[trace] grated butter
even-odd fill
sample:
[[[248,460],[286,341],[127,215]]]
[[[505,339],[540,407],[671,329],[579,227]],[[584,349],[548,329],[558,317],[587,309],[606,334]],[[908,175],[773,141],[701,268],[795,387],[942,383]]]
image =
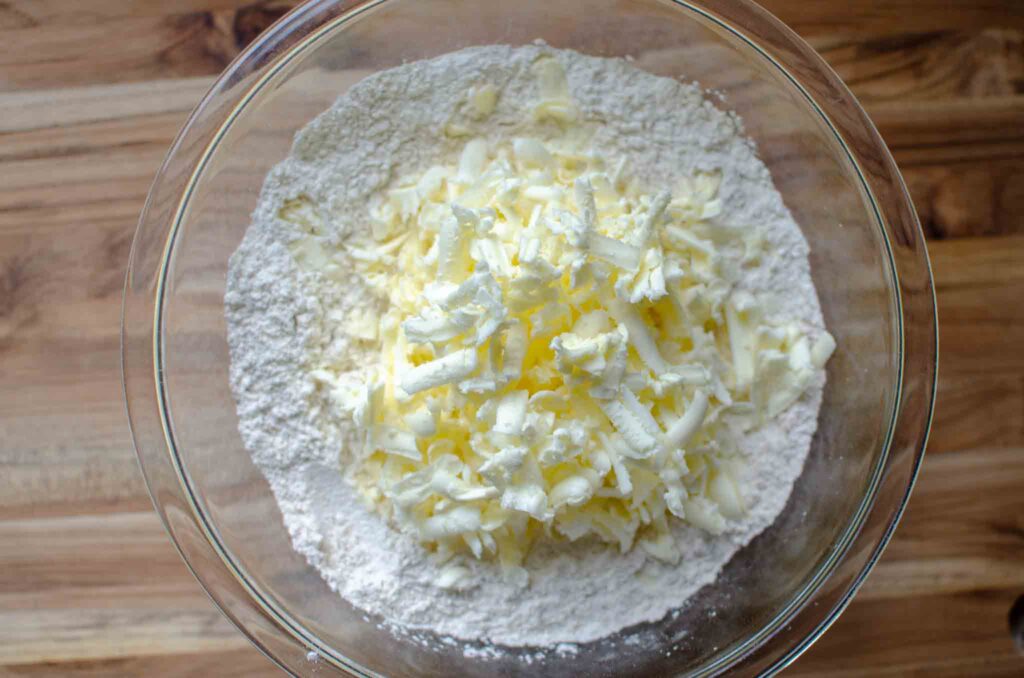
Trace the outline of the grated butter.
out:
[[[361,493],[402,527],[443,553],[496,559],[515,576],[538,536],[570,540],[593,536],[626,551],[638,543],[650,556],[672,563],[680,558],[667,523],[677,518],[716,535],[744,514],[742,450],[734,447],[735,429],[744,430],[777,415],[799,398],[836,346],[826,333],[812,344],[796,325],[769,325],[755,295],[733,289],[735,279],[716,249],[724,237],[748,252],[758,240],[749,229],[721,229],[709,221],[721,212],[717,177],[702,175],[651,196],[628,177],[624,159],[602,158],[565,140],[522,138],[496,144],[469,138],[456,166],[436,166],[417,176],[402,177],[373,211],[373,237],[354,240],[332,253],[315,228],[292,248],[299,264],[326,274],[344,257],[391,305],[376,324],[364,317],[352,320],[361,337],[381,343],[376,382],[360,390],[338,384],[328,365],[316,370],[317,380],[365,432],[365,446],[354,476]],[[543,93],[533,117],[570,125],[578,114],[554,60],[540,61],[535,68]],[[479,117],[493,111],[494,89],[482,84],[468,98]],[[459,569],[448,571],[446,585],[457,589]],[[301,204],[286,207],[305,219]]]

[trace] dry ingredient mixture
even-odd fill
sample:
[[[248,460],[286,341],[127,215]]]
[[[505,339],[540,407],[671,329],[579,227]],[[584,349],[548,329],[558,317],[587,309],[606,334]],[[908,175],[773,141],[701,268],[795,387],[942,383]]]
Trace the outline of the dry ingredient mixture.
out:
[[[712,106],[698,87],[644,73],[627,63],[539,46],[474,48],[375,74],[359,83],[298,134],[291,156],[268,175],[251,227],[231,262],[226,299],[233,381],[244,442],[275,493],[295,547],[345,599],[388,625],[511,646],[590,642],[637,623],[658,620],[712,580],[735,552],[775,520],[799,474],[815,429],[826,362],[835,345],[823,324],[807,261],[807,245],[736,117]]]

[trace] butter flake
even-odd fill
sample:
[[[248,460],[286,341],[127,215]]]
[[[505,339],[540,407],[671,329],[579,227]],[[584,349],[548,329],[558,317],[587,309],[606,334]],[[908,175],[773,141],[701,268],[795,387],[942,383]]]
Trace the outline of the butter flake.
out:
[[[698,389],[685,413],[671,425],[665,435],[664,442],[666,451],[686,447],[701,426],[707,414],[709,403],[708,395],[702,390]]]
[[[517,322],[508,326],[504,331],[504,338],[501,370],[504,378],[510,381],[518,380],[522,375],[522,369],[528,346],[527,330],[522,324]]]
[[[827,332],[822,332],[813,345],[811,349],[811,361],[814,367],[822,370],[833,353],[836,347],[835,339]]]
[[[697,527],[715,535],[721,534],[726,529],[726,521],[715,505],[705,497],[697,497],[692,499],[688,499],[683,502],[686,520]]]
[[[513,143],[513,151],[516,159],[524,168],[550,168],[554,163],[554,159],[545,146],[540,141],[530,138],[516,138]]]
[[[665,190],[658,193],[651,202],[645,217],[636,233],[635,244],[641,247],[646,246],[654,237],[657,233],[659,224],[671,199],[671,193]]]
[[[602,400],[597,402],[601,410],[630,447],[637,452],[643,453],[656,447],[658,439],[648,431],[643,422],[636,417],[620,400]]]
[[[525,390],[517,390],[502,395],[498,401],[495,424],[493,430],[498,433],[509,435],[521,435],[526,416],[529,393]]]
[[[449,564],[443,568],[437,578],[436,585],[440,588],[447,590],[462,591],[466,591],[475,587],[475,583],[472,578],[471,572],[467,567],[457,564]]]
[[[490,82],[470,89],[468,102],[471,108],[471,117],[478,119],[484,119],[490,116],[496,109],[498,98],[498,91]]]
[[[501,496],[501,506],[508,510],[523,512],[538,520],[545,521],[549,519],[548,510],[548,497],[544,490],[538,485],[509,486]]]
[[[709,485],[708,493],[711,499],[715,501],[721,514],[727,518],[737,520],[743,517],[746,511],[741,495],[733,478],[724,469],[714,473]]]
[[[522,446],[509,446],[501,450],[484,462],[477,471],[492,485],[502,489],[512,483],[514,474],[518,471],[529,453],[529,448]]]
[[[576,120],[578,116],[575,104],[571,100],[565,71],[561,64],[553,58],[544,56],[537,60],[533,66],[533,71],[537,79],[540,100],[533,108],[532,114],[534,119],[539,121],[547,118],[564,123],[570,123]]]
[[[400,383],[402,388],[407,394],[412,395],[421,391],[460,381],[470,376],[477,368],[477,355],[474,349],[462,349],[430,362],[415,367],[402,376]]]
[[[652,333],[636,311],[625,303],[618,300],[613,300],[609,307],[612,316],[627,329],[630,341],[643,362],[656,374],[660,374],[669,370],[669,366],[662,356]]]
[[[404,422],[416,437],[429,438],[436,434],[437,430],[437,424],[436,413],[424,404],[403,418]]]
[[[556,508],[564,506],[578,506],[588,501],[594,495],[594,489],[591,483],[584,475],[573,475],[561,481],[551,490],[550,499],[552,506]]]
[[[417,445],[415,436],[411,433],[388,426],[378,425],[373,428],[371,438],[373,446],[386,452],[415,461],[422,461],[422,456]]]
[[[482,175],[487,157],[487,143],[482,139],[473,139],[466,144],[461,155],[459,162],[457,176],[458,180],[464,183],[470,183],[476,180]]]
[[[743,389],[747,387],[753,382],[756,357],[754,342],[755,338],[753,329],[744,316],[744,312],[754,304],[752,297],[746,293],[736,293],[726,305],[726,316],[728,324],[730,349],[737,387]]]
[[[453,216],[444,220],[440,229],[437,240],[437,271],[439,280],[456,280],[464,270],[468,269],[467,257],[468,251],[468,240],[465,233],[465,225]]]
[[[640,265],[642,254],[640,249],[632,245],[601,234],[592,234],[588,240],[589,252],[603,260],[608,262],[625,271],[630,272],[636,271]]]
[[[436,514],[424,520],[420,526],[420,535],[429,540],[435,540],[441,538],[450,537],[473,531],[479,528],[480,520],[479,509],[466,505],[458,505],[444,512]]]

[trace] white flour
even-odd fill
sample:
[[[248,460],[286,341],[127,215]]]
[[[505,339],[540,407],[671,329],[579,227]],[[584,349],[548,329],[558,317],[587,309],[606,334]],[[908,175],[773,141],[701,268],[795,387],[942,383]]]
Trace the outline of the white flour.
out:
[[[813,336],[823,324],[809,270],[807,245],[735,117],[713,108],[697,87],[643,73],[624,61],[599,59],[539,46],[516,48],[489,45],[386,71],[362,81],[298,134],[292,155],[269,174],[247,235],[231,261],[226,298],[232,380],[244,442],[272,488],[295,547],[342,597],[391,625],[513,646],[593,641],[636,623],[659,620],[712,580],[733,554],[771,523],[783,507],[806,458],[821,399],[821,381],[783,415],[747,438],[750,472],[744,487],[750,515],[718,538],[679,524],[674,530],[685,558],[677,567],[646,560],[641,548],[625,554],[598,544],[538,545],[527,562],[532,584],[524,590],[501,578],[494,563],[472,561],[477,586],[459,593],[434,587],[438,572],[421,547],[367,511],[339,472],[339,453],[353,437],[351,425],[329,410],[306,371],[310,355],[332,362],[358,380],[361,367],[377,359],[370,347],[331,329],[324,317],[380,307],[355,274],[343,285],[297,269],[287,248],[301,230],[275,216],[285,200],[308,195],[337,240],[364,227],[367,200],[393,177],[420,171],[455,154],[466,140],[446,138],[440,131],[458,112],[461,100],[470,88],[488,81],[502,91],[496,112],[484,123],[467,120],[478,137],[506,138],[536,92],[529,66],[541,53],[552,53],[565,67],[573,96],[595,131],[591,142],[607,157],[627,156],[632,173],[655,191],[697,170],[722,172],[723,224],[757,226],[776,254],[743,275],[742,286],[773,297],[778,314],[804,322]]]

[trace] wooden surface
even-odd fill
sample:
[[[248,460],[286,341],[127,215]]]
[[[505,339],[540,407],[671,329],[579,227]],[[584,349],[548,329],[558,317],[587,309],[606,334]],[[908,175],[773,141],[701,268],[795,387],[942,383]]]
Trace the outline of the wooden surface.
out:
[[[0,675],[272,676],[275,669],[222,618],[181,564],[152,510],[135,463],[121,400],[118,371],[120,294],[132,233],[151,178],[175,132],[214,76],[250,40],[291,3],[236,0],[10,0],[0,3]],[[1024,588],[1024,12],[1019,0],[773,0],[765,4],[822,52],[866,105],[901,165],[930,240],[940,311],[942,360],[937,415],[921,479],[897,536],[862,592],[830,632],[789,671],[796,675],[1024,675],[1024,659],[1016,653],[1008,631],[1007,612]]]

